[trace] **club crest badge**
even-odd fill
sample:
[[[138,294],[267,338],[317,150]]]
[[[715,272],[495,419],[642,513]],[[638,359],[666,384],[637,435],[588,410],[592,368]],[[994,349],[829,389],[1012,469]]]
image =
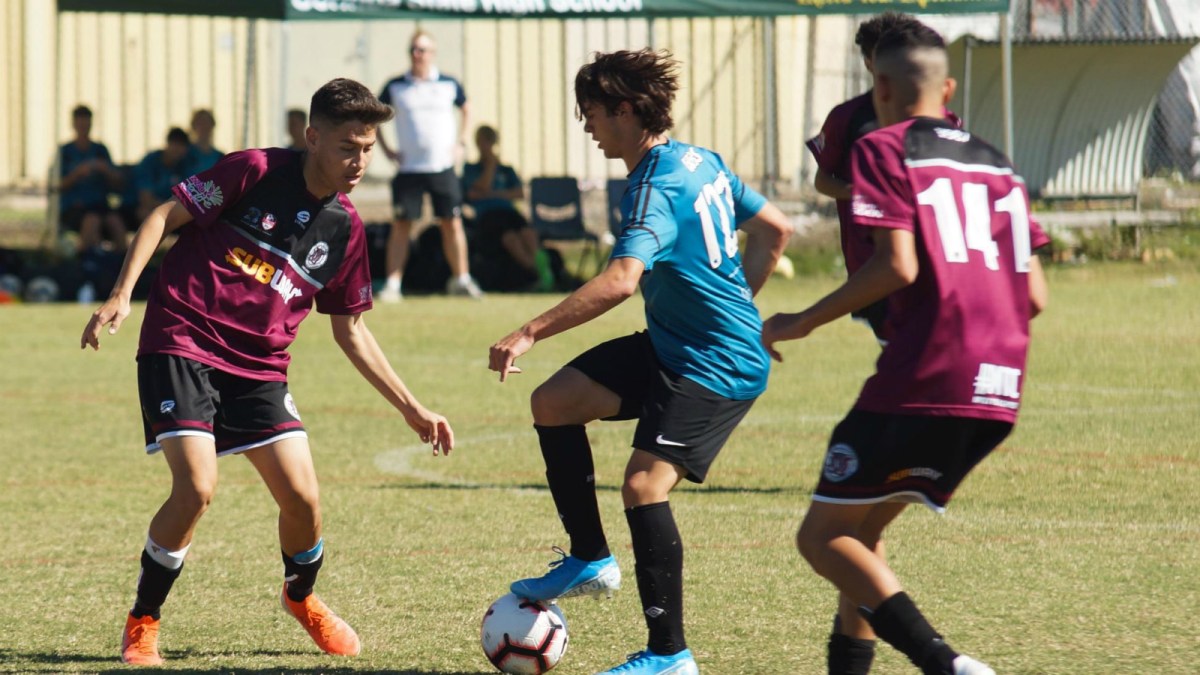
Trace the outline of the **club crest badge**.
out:
[[[295,419],[300,420],[300,416],[292,395],[289,393],[285,395],[284,401],[284,405],[289,414],[291,414]]]
[[[276,219],[274,215],[270,213],[265,213],[262,218],[261,225],[263,230],[269,232],[276,226]]]
[[[824,478],[832,482],[840,482],[852,476],[857,470],[859,466],[859,461],[856,453],[852,447],[845,444],[835,444],[828,449],[825,459],[823,471]]]
[[[305,258],[304,267],[309,270],[314,270],[324,265],[328,258],[329,254],[329,246],[324,242],[317,242],[309,251]]]

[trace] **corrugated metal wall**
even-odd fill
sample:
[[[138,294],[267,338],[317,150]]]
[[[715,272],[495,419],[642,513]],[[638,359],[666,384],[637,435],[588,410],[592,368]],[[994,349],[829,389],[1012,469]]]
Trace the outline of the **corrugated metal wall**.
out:
[[[374,90],[408,67],[407,43],[417,23],[409,21],[257,22],[220,18],[68,13],[56,16],[53,3],[40,0],[0,0],[0,52],[7,64],[0,76],[0,185],[44,182],[56,147],[70,137],[69,109],[82,102],[96,110],[94,136],[108,145],[117,162],[132,162],[161,145],[169,126],[186,126],[195,107],[213,108],[217,121],[216,142],[225,151],[241,147],[250,26],[255,25],[254,78],[247,135],[251,146],[283,144],[284,110],[296,106],[306,108],[312,91],[334,76],[356,77]],[[672,50],[683,63],[681,89],[675,110],[677,138],[716,149],[747,180],[759,181],[773,152],[784,184],[808,181],[810,162],[802,145],[830,108],[863,85],[852,40],[857,18],[834,16],[777,18],[775,56],[778,86],[775,97],[779,133],[774,148],[766,148],[766,54],[763,19],[429,21],[422,24],[439,42],[439,67],[462,80],[472,106],[472,127],[487,122],[501,130],[503,156],[525,176],[567,174],[594,181],[625,173],[620,163],[607,161],[591,145],[573,115],[572,77],[593,52],[652,45]],[[371,173],[386,176],[392,168],[380,160]],[[60,77],[55,88],[55,58],[61,58]]]
[[[1126,42],[1016,44],[1013,51],[1014,91],[1014,162],[1034,195],[1049,198],[1073,198],[1136,195],[1143,171],[1147,132],[1156,99],[1168,75],[1195,44],[1194,39]],[[999,46],[989,43],[973,48],[969,128],[999,146],[1002,142]],[[951,107],[963,111],[963,42],[951,46],[952,69],[961,84]]]

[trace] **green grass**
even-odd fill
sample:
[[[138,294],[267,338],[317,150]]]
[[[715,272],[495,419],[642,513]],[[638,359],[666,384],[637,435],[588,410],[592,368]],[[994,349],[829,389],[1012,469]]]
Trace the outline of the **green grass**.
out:
[[[348,661],[323,657],[277,605],[281,574],[273,503],[246,460],[224,458],[215,503],[201,524],[184,574],[164,609],[163,649],[170,669],[201,673],[352,672],[491,673],[477,645],[481,612],[514,578],[535,573],[550,559],[550,545],[565,543],[547,491],[526,402],[533,387],[583,348],[642,326],[640,298],[593,323],[538,345],[521,363],[526,372],[502,386],[485,367],[487,345],[554,300],[547,296],[491,296],[483,303],[419,297],[372,311],[367,319],[397,368],[424,403],[450,417],[460,445],[448,459],[428,456],[404,424],[342,358],[321,316],[309,320],[293,350],[292,389],[309,431],[322,484],[328,557],[318,590],[363,635],[364,654]],[[968,479],[943,518],[914,507],[889,531],[892,562],[908,589],[952,644],[991,663],[1000,673],[1194,673],[1197,645],[1192,617],[1200,589],[1200,523],[1195,496],[1200,480],[1200,272],[1110,265],[1051,270],[1052,306],[1037,322],[1024,413],[1015,435]],[[91,308],[63,305],[0,307],[0,543],[0,576],[7,599],[0,606],[0,672],[106,671],[115,668],[120,627],[132,597],[145,528],[170,484],[163,460],[142,455],[133,357],[139,325],[133,320],[97,354],[77,350],[78,335]],[[844,320],[784,349],[787,362],[775,368],[770,388],[729,443],[704,488],[681,488],[672,499],[686,546],[687,628],[702,671],[714,675],[824,673],[824,646],[835,601],[831,587],[804,566],[791,545],[831,431],[872,369],[877,349],[863,327]],[[572,644],[558,673],[589,673],[613,665],[645,642],[618,488],[632,425],[592,425],[602,510],[627,586],[612,602],[566,601]],[[760,303],[764,313],[799,308],[834,286],[833,279],[772,280]],[[915,673],[902,657],[883,646],[875,673]]]

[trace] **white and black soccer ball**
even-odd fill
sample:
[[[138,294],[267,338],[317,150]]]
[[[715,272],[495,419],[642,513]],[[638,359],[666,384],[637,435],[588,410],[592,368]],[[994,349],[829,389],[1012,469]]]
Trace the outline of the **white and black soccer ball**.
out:
[[[559,662],[567,649],[568,637],[565,617],[557,605],[531,601],[510,593],[496,600],[485,613],[481,628],[481,644],[485,654],[493,665],[502,672],[514,675],[539,675],[553,669]]]
[[[25,284],[25,301],[31,303],[43,303],[52,302],[58,299],[59,293],[59,286],[55,280],[46,276],[39,276],[31,279]]]

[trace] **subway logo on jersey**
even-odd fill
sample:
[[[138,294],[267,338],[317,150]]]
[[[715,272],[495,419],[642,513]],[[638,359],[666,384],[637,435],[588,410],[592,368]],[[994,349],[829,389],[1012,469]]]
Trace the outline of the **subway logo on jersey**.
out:
[[[232,251],[227,253],[225,260],[233,266],[262,284],[267,284],[281,296],[285,302],[289,302],[293,299],[302,295],[302,291],[284,272],[283,268],[277,268],[273,265],[239,247],[235,247]]]

